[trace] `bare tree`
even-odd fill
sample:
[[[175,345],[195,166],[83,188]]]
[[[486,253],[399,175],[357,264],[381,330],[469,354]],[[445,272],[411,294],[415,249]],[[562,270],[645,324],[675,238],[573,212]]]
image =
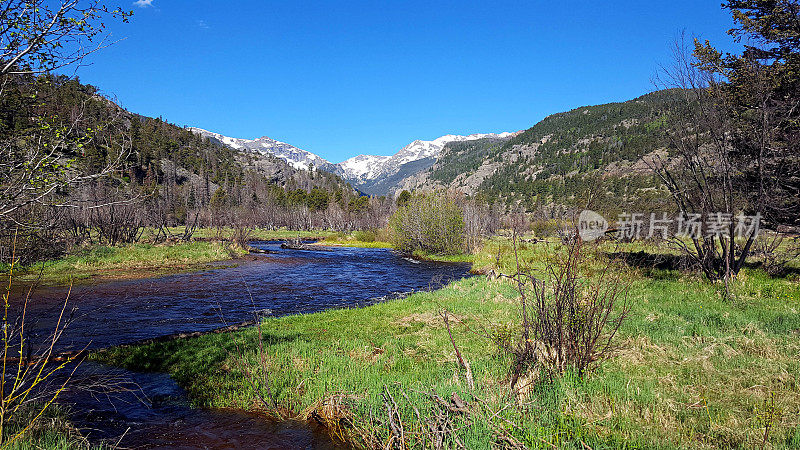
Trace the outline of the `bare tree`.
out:
[[[107,37],[104,33],[106,19],[120,19],[126,23],[131,13],[118,9],[111,9],[98,1],[64,0],[57,2],[50,2],[42,0],[0,0],[0,75],[15,74],[37,74],[48,73],[60,68],[80,63],[86,56],[108,45]]]
[[[676,158],[654,158],[652,167],[664,182],[683,216],[694,215],[704,220],[717,219],[712,230],[687,242],[675,240],[699,264],[710,279],[722,279],[726,282],[740,271],[759,234],[759,226],[742,226],[741,220],[730,220],[747,214],[762,219],[775,231],[800,226],[800,81],[797,74],[800,69],[800,5],[794,0],[759,1],[753,0],[728,0],[721,5],[731,13],[735,26],[727,33],[743,45],[744,51],[738,54],[723,53],[706,41],[694,40],[692,47],[682,38],[675,43],[675,65],[663,71],[658,84],[662,87],[678,88],[683,97],[672,113],[670,135]],[[734,235],[741,235],[738,243]]]
[[[723,81],[717,74],[699,68],[685,39],[681,37],[675,43],[673,50],[674,63],[672,67],[664,68],[655,82],[661,87],[675,89],[676,95],[670,114],[671,126],[667,132],[671,145],[668,154],[656,153],[644,160],[660,178],[669,192],[680,215],[679,226],[691,223],[701,226],[673,238],[671,242],[681,248],[709,279],[727,281],[741,270],[759,231],[759,226],[741,228],[744,214],[761,218],[768,200],[761,192],[754,196],[746,195],[741,174],[743,165],[760,164],[758,160],[744,161],[734,155],[731,140],[732,132],[731,113],[720,93]],[[735,238],[740,234],[745,245],[738,245]],[[703,230],[702,226],[712,222],[714,226]]]

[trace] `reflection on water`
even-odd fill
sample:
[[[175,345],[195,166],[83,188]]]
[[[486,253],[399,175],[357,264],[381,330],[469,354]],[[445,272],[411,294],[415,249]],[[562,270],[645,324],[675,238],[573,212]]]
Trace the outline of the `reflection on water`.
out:
[[[65,394],[60,402],[73,405],[73,421],[91,442],[113,442],[123,448],[151,449],[155,448],[274,449],[328,449],[347,448],[344,444],[331,438],[324,428],[313,422],[297,421],[277,421],[258,414],[234,410],[212,410],[191,408],[183,390],[166,374],[141,374],[86,361],[80,368],[73,386],[101,385],[106,386],[118,384],[119,391],[111,393],[104,389],[91,392],[75,389]]]
[[[74,308],[74,320],[61,344],[62,349],[81,348],[88,344],[93,349],[176,333],[208,330],[253,319],[253,311],[269,309],[276,316],[320,311],[325,309],[366,305],[382,297],[435,287],[466,274],[468,266],[461,264],[445,264],[404,259],[385,249],[336,248],[331,251],[280,250],[277,243],[253,243],[256,247],[278,251],[277,254],[251,256],[236,267],[160,277],[74,287],[69,305]],[[29,307],[30,316],[39,318],[36,328],[43,332],[49,331],[53,325],[46,320],[56,318],[66,294],[66,289],[51,289],[38,294]]]
[[[333,308],[364,306],[397,295],[430,288],[467,275],[468,264],[446,264],[405,259],[385,249],[336,248],[330,251],[281,250],[276,242],[255,242],[254,246],[279,253],[251,256],[235,266],[150,279],[122,281],[73,288],[70,304],[73,321],[59,344],[60,350],[107,347],[177,333],[212,330],[226,325],[252,320],[257,316],[308,313]],[[108,377],[131,380],[142,388],[135,394],[130,392],[115,398],[79,393],[71,393],[63,399],[74,406],[74,419],[90,437],[115,441],[123,435],[122,446],[147,448],[335,448],[334,444],[323,431],[311,424],[291,422],[271,422],[257,415],[233,411],[212,411],[189,408],[183,391],[167,376],[162,374],[138,374],[93,363],[80,368],[83,379]],[[66,289],[50,289],[37,294],[30,303],[28,316],[37,318],[31,327],[34,334],[44,335],[52,329],[66,294]]]

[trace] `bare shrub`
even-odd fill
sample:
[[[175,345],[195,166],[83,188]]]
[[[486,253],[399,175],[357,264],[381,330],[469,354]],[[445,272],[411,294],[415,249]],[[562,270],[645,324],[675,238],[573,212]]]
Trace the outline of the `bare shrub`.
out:
[[[499,226],[499,213],[497,205],[490,205],[480,200],[473,198],[462,199],[462,206],[464,221],[466,245],[468,249],[476,249],[482,246],[484,239],[494,234]]]
[[[521,236],[525,234],[531,228],[530,219],[527,214],[518,212],[507,215],[502,221],[502,224],[505,229],[511,230],[511,234]]]
[[[242,209],[238,209],[233,216],[231,225],[233,229],[232,239],[234,243],[246,248],[248,246],[253,234],[255,227],[255,220],[252,211]]]
[[[579,376],[584,376],[602,361],[612,356],[618,348],[614,343],[614,338],[628,314],[630,308],[627,298],[628,283],[624,280],[624,273],[613,260],[594,260],[586,248],[587,244],[577,237],[546,259],[543,279],[538,278],[532,269],[523,267],[520,261],[515,238],[514,244],[517,272],[509,277],[515,282],[520,295],[521,321],[516,337],[507,349],[514,357],[511,386],[513,390],[519,379],[531,369],[542,368],[551,378],[572,368]]]
[[[126,244],[138,242],[145,230],[145,226],[140,212],[141,206],[132,202],[120,202],[118,203],[110,203],[100,208],[92,210],[90,222],[98,234],[100,242],[110,245]]]
[[[0,447],[7,448],[29,432],[65,389],[72,378],[83,356],[83,350],[64,356],[61,360],[56,360],[56,347],[71,319],[67,311],[69,292],[60,311],[58,319],[51,333],[42,342],[35,342],[29,337],[26,329],[27,305],[34,287],[30,288],[24,298],[19,316],[15,319],[10,316],[12,285],[17,259],[13,254],[7,274],[8,282],[2,297],[3,306],[2,329],[2,372],[0,376]],[[61,373],[67,375],[58,377]]]
[[[786,274],[790,262],[800,257],[800,242],[796,239],[790,239],[781,233],[761,233],[757,238],[753,247],[752,254],[761,260],[761,266],[770,276],[781,276]]]
[[[346,411],[346,420],[337,420],[337,428],[344,421],[349,427],[349,436],[358,448],[374,448],[403,450],[412,448],[441,449],[464,449],[468,448],[463,439],[463,430],[475,424],[472,409],[478,405],[465,401],[455,392],[448,396],[441,395],[434,390],[424,391],[406,389],[398,383],[391,386],[385,386],[380,394],[381,407],[371,409],[366,423],[352,426]],[[353,400],[339,394],[339,404],[344,403],[344,407],[337,405],[338,412],[351,410],[357,407],[347,407]],[[327,424],[333,421],[325,420]]]

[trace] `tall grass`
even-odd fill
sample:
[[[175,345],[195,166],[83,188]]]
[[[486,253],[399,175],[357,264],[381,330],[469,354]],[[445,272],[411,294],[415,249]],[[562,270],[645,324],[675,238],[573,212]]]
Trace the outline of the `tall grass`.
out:
[[[38,280],[44,283],[61,283],[98,276],[107,278],[131,276],[140,270],[147,270],[146,275],[152,276],[160,271],[164,273],[185,269],[200,264],[229,259],[243,255],[247,252],[240,247],[221,242],[197,241],[156,245],[142,243],[115,247],[95,246],[57,260],[41,262],[24,267],[18,277],[22,281]]]
[[[364,248],[392,248],[392,244],[387,241],[386,230],[373,230],[371,231],[357,231],[349,234],[345,233],[338,233],[330,235],[324,238],[320,243],[324,245],[349,247]]]
[[[252,239],[257,240],[280,240],[302,238],[324,238],[336,234],[336,232],[329,230],[291,230],[284,228],[275,229],[255,228],[252,231]],[[217,238],[218,230],[213,228],[198,228],[193,235],[194,238],[203,239]],[[222,238],[231,239],[236,231],[230,227],[222,227],[219,231]],[[184,229],[177,227],[169,230],[178,233]]]

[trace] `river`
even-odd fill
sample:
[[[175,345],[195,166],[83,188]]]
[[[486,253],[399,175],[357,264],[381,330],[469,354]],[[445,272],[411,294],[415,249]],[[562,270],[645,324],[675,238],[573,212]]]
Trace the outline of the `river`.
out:
[[[253,242],[252,246],[276,253],[252,255],[239,261],[222,263],[203,271],[152,278],[83,285],[73,288],[67,311],[71,322],[57,345],[60,352],[85,348],[96,349],[179,333],[206,331],[267,316],[310,313],[333,308],[359,307],[442,285],[468,275],[469,265],[440,263],[404,258],[389,250],[324,247],[317,251],[280,249],[280,242]],[[343,444],[330,438],[324,429],[313,423],[270,420],[257,414],[228,410],[193,409],[180,387],[168,375],[137,373],[93,363],[83,363],[74,384],[84,386],[105,385],[96,389],[74,390],[63,395],[60,402],[69,407],[71,419],[91,442],[117,442],[125,448],[341,448]],[[67,292],[64,287],[37,291],[29,305],[31,337],[40,339],[52,329]]]

